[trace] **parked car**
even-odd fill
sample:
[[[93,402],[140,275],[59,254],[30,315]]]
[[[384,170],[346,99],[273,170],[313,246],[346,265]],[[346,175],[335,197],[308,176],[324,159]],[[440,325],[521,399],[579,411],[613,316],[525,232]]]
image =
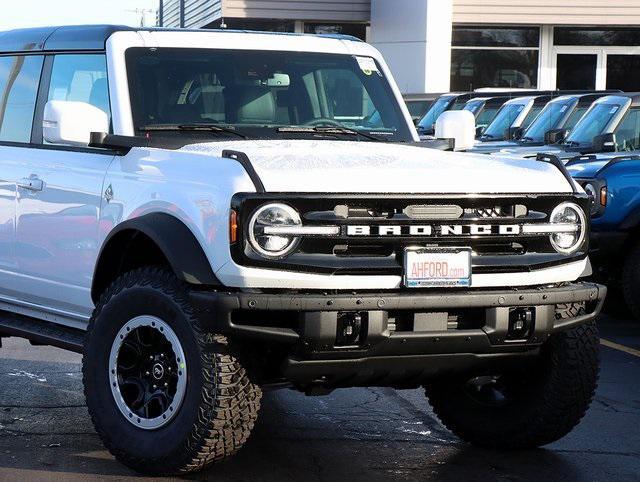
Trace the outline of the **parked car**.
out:
[[[418,133],[422,136],[432,136],[434,133],[435,123],[440,115],[444,112],[450,110],[461,110],[469,100],[477,98],[497,97],[502,96],[513,98],[520,96],[540,94],[540,91],[502,90],[503,91],[493,90],[490,91],[484,90],[473,92],[454,92],[441,95],[431,106],[429,110],[420,121],[417,125]]]
[[[590,274],[588,209],[591,201],[555,160],[511,160],[418,147],[417,133],[386,63],[376,49],[349,36],[320,37],[229,31],[138,29],[113,26],[74,26],[0,32],[0,97],[3,101],[0,140],[0,337],[17,336],[82,353],[83,384],[88,410],[98,435],[116,458],[140,473],[183,475],[234,455],[246,442],[258,416],[263,388],[290,388],[311,395],[346,387],[424,388],[435,413],[455,434],[476,445],[510,450],[549,444],[570,432],[588,409],[597,385],[599,339],[595,320],[605,299],[606,287],[582,279]],[[473,123],[469,112],[456,113],[468,120],[467,139],[473,139]]]
[[[558,144],[539,146],[524,146],[502,149],[500,153],[512,157],[534,157],[541,152],[556,155],[566,161],[580,154],[611,152],[626,152],[640,149],[640,93],[621,93],[598,98],[575,126],[566,139]]]
[[[553,97],[549,95],[538,95],[534,96],[519,97],[505,102],[491,123],[488,125],[479,138],[479,143],[492,142],[513,139],[518,139]]]
[[[524,131],[519,139],[478,143],[470,152],[479,152],[490,153],[509,148],[542,146],[546,144],[551,145],[561,143],[568,135],[576,124],[584,115],[595,100],[607,94],[604,93],[564,95],[551,100],[533,121]]]
[[[627,305],[636,319],[640,321],[640,150],[622,155],[618,153],[598,154],[573,158],[566,164],[567,169],[592,198],[591,221],[591,257],[599,279],[620,287]]]
[[[404,94],[403,96],[405,103],[414,122],[415,125],[423,118],[433,104],[442,94],[436,93],[426,93],[422,94]]]
[[[511,97],[501,96],[495,97],[482,97],[470,99],[464,106],[462,110],[468,110],[474,114],[476,121],[476,130],[477,136],[480,136],[497,115],[500,109]]]

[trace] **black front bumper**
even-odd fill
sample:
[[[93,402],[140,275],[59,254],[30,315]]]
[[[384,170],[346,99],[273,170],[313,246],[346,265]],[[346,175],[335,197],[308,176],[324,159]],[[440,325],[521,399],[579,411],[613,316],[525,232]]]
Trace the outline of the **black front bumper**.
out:
[[[287,354],[282,361],[280,376],[299,385],[325,384],[330,386],[383,385],[412,385],[436,376],[514,359],[524,359],[536,354],[539,348],[552,334],[593,320],[600,311],[606,295],[606,287],[592,283],[574,283],[560,286],[519,289],[502,289],[439,291],[320,294],[251,293],[239,292],[192,292],[192,302],[201,320],[211,331],[233,337],[243,337],[254,342],[278,347]],[[342,319],[355,314],[362,320],[359,338],[352,343],[345,344],[341,336]],[[531,313],[531,329],[522,337],[513,337],[513,315],[515,311]],[[562,310],[568,304],[576,304],[581,308],[580,313],[572,317]]]

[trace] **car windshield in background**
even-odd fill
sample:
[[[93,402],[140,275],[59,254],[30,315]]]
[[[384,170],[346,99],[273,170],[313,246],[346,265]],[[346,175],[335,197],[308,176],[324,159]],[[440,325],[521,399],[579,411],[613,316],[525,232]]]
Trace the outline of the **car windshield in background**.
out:
[[[527,129],[522,137],[522,141],[527,142],[544,142],[544,137],[546,132],[561,126],[573,110],[578,101],[577,97],[560,101],[550,102],[540,113]]]
[[[234,138],[263,139],[290,137],[324,137],[351,140],[376,140],[410,142],[413,138],[393,91],[373,58],[331,54],[237,50],[131,48],[126,51],[126,59],[130,88],[133,119],[138,132],[153,131],[155,136],[186,132],[219,138]]]
[[[603,103],[594,104],[592,107],[578,123],[567,138],[564,144],[571,146],[591,145],[594,137],[605,133],[607,128],[623,107],[620,103]]]
[[[424,117],[419,121],[418,127],[424,129],[433,129],[435,123],[438,118],[447,108],[451,102],[452,96],[443,96],[438,99],[431,107]]]
[[[503,106],[497,115],[482,135],[482,140],[492,141],[493,140],[500,140],[504,138],[505,130],[510,127],[521,114],[527,105],[519,103],[513,103],[511,104],[507,104]]]
[[[467,102],[463,108],[463,110],[466,110],[471,112],[476,116],[477,116],[479,111],[483,108],[486,102],[485,100],[481,99],[479,100],[474,100]]]

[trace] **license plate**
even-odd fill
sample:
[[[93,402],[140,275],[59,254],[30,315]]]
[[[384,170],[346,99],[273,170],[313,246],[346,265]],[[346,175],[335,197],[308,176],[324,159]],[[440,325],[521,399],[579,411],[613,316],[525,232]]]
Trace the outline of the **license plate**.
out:
[[[413,248],[405,250],[404,276],[405,286],[411,288],[436,287],[469,287],[471,283],[471,248]]]

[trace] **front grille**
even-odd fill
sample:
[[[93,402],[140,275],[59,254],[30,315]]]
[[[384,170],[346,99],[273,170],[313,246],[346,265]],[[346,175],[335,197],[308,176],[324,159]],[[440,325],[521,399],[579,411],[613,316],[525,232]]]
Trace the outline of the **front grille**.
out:
[[[551,244],[548,234],[509,234],[514,226],[548,223],[552,210],[563,202],[574,202],[588,212],[589,201],[586,195],[575,194],[514,196],[510,195],[475,195],[429,196],[411,195],[394,197],[378,195],[339,195],[295,194],[261,195],[253,193],[235,195],[232,207],[240,216],[238,239],[246,240],[245,232],[252,213],[265,203],[282,202],[295,208],[301,214],[303,226],[339,226],[339,234],[330,236],[302,237],[297,250],[282,260],[268,260],[255,253],[245,240],[232,245],[232,256],[239,265],[274,268],[297,271],[339,274],[402,274],[405,248],[410,247],[472,247],[472,273],[516,272],[547,267],[585,256],[588,248],[586,243],[580,251],[569,257],[558,253]]]

